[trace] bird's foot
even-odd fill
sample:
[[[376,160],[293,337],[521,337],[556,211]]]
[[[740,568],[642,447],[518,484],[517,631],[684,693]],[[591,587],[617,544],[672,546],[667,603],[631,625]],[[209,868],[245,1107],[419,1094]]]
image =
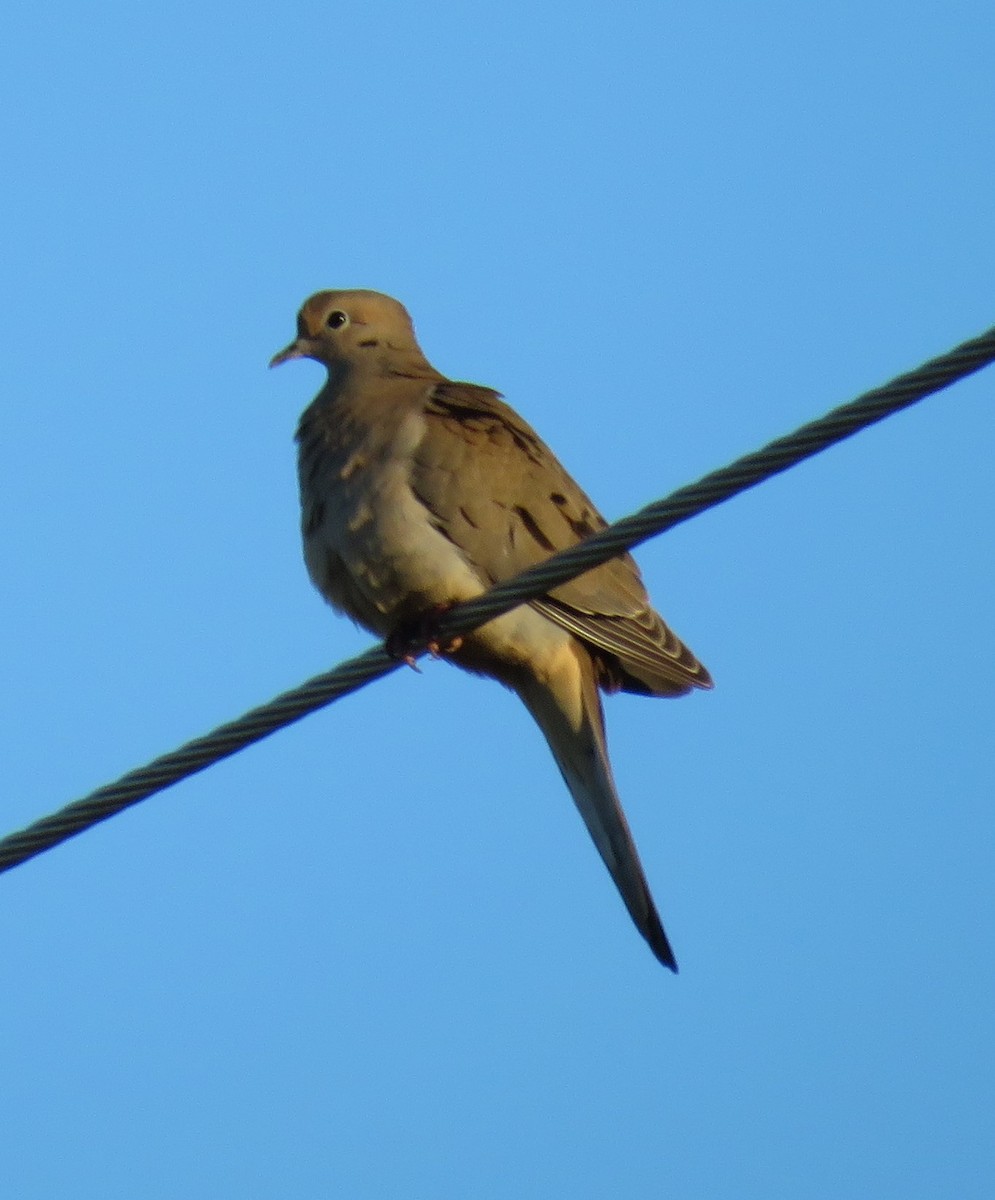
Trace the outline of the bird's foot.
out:
[[[406,663],[415,670],[419,670],[414,648],[424,646],[434,659],[457,652],[463,644],[463,638],[457,635],[443,641],[438,632],[438,619],[453,606],[449,604],[439,604],[433,606],[413,621],[401,623],[385,640],[385,649],[390,657]]]
[[[421,619],[422,633],[426,640],[426,646],[432,657],[438,659],[445,655],[455,654],[463,645],[463,637],[459,635],[451,636],[443,640],[438,629],[439,619],[453,607],[452,603],[435,605],[424,614]]]

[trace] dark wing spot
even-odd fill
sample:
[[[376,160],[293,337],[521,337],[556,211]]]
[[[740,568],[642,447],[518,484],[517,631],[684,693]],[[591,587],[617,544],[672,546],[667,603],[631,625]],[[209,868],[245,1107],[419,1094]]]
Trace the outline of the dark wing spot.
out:
[[[477,420],[485,420],[492,423],[496,420],[494,413],[485,407],[476,407],[468,403],[458,403],[450,401],[439,395],[435,395],[434,400],[436,406],[443,414],[462,422]]]
[[[578,516],[573,516],[567,507],[568,501],[559,493],[554,493],[549,497],[558,507],[560,515],[578,540],[582,539],[605,527],[604,523],[589,508],[584,507]]]
[[[541,445],[536,438],[525,431],[508,424],[507,428],[516,446],[521,450],[536,464],[542,464],[543,460]]]
[[[433,528],[459,549],[462,550],[445,523],[437,519],[432,521]]]
[[[585,509],[581,514],[579,518],[572,519],[568,517],[568,521],[573,531],[580,539],[588,536],[604,526],[592,522],[591,515],[589,511]]]
[[[459,509],[459,513],[468,524],[475,529],[480,528],[471,517],[462,505]]]
[[[529,533],[538,544],[550,553],[554,551],[555,547],[539,526],[530,512],[522,506],[515,506],[514,510]]]

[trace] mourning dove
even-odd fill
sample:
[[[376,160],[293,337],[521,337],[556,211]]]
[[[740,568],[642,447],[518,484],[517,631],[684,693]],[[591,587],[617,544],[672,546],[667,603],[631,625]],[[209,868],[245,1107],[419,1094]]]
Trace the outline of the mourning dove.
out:
[[[531,427],[490,388],[449,380],[429,364],[416,341],[411,319],[399,301],[369,290],[321,291],[306,300],[297,317],[297,337],[271,361],[271,366],[305,356],[327,367],[328,381],[301,417],[297,433],[304,556],[311,579],[328,602],[383,639],[395,639],[452,605],[471,598],[605,526],[603,518]],[[613,780],[598,689],[672,697],[712,686],[708,672],[651,608],[636,563],[625,554],[466,634],[447,656],[461,668],[495,678],[518,694],[541,729],[584,821],[636,925],[661,963],[676,971],[676,962],[651,895]]]

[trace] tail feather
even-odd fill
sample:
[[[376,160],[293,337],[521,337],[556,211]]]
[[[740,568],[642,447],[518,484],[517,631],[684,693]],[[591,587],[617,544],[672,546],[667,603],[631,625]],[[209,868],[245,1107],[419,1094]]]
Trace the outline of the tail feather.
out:
[[[519,694],[543,733],[584,822],[623,899],[636,926],[660,962],[676,973],[677,963],[656,908],[616,789],[607,752],[603,715],[593,664],[586,650],[578,643],[573,643],[570,660],[544,683],[534,679],[518,687]]]

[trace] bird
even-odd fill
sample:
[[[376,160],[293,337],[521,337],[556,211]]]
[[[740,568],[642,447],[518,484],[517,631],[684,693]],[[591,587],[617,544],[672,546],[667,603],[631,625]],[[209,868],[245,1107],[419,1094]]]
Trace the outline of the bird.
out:
[[[385,641],[396,657],[443,612],[607,526],[604,518],[530,425],[491,388],[450,380],[429,363],[417,341],[411,317],[400,301],[374,290],[317,291],[298,310],[296,337],[271,359],[270,367],[304,357],[325,366],[328,380],[301,416],[296,434],[304,559],[311,581],[330,605]],[[648,884],[613,778],[600,694],[619,691],[673,698],[713,686],[709,672],[652,608],[637,565],[624,553],[442,647],[443,657],[469,672],[493,678],[518,695],[542,732],[578,810],[637,928],[660,963],[676,972],[677,963]]]

